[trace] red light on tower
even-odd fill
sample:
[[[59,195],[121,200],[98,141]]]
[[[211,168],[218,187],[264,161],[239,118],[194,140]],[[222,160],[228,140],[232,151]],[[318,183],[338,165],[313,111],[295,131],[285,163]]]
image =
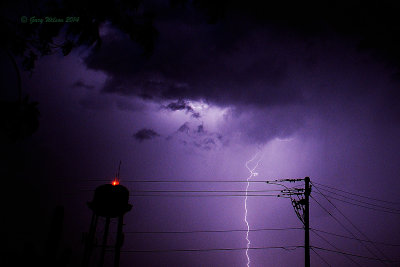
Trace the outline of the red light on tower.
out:
[[[121,164],[122,162],[120,161],[118,169],[118,173],[117,171],[116,176],[114,179],[111,183],[113,186],[116,186],[120,184],[119,177],[120,179],[120,170]]]

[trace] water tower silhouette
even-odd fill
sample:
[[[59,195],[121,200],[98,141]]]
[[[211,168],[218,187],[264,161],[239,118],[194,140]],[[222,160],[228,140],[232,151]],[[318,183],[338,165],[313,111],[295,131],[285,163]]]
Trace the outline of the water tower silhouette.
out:
[[[88,203],[88,207],[93,211],[89,232],[85,240],[85,247],[82,267],[88,267],[91,263],[95,266],[103,267],[104,263],[104,259],[106,248],[110,248],[114,247],[114,267],[119,267],[120,251],[123,241],[123,235],[122,231],[123,223],[123,217],[125,213],[131,210],[132,206],[128,203],[129,197],[129,190],[125,187],[119,184],[119,180],[115,179],[111,184],[106,184],[98,186],[95,191],[93,201]],[[114,246],[109,246],[107,240],[108,238],[110,222],[112,218],[117,218],[118,221],[116,241]],[[95,237],[98,220],[99,217],[104,217],[106,221],[100,246],[96,245],[94,241]],[[91,258],[94,247],[100,247],[100,259],[95,264]]]

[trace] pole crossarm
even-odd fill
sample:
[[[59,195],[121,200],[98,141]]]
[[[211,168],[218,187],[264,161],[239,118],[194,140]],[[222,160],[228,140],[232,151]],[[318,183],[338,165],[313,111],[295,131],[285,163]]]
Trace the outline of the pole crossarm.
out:
[[[310,241],[309,234],[310,230],[309,215],[309,199],[311,192],[311,186],[309,176],[304,178],[284,179],[269,180],[265,182],[268,184],[278,185],[284,187],[284,189],[280,191],[282,196],[288,196],[290,199],[295,212],[297,216],[302,223],[304,227],[305,233],[304,242],[305,254],[304,258],[305,262],[305,267],[310,267]],[[290,188],[283,184],[283,182],[295,183],[296,182],[305,182],[304,188]]]
[[[304,178],[287,178],[283,179],[279,179],[273,180],[264,181],[267,183],[282,182],[294,182],[303,181],[306,179]]]

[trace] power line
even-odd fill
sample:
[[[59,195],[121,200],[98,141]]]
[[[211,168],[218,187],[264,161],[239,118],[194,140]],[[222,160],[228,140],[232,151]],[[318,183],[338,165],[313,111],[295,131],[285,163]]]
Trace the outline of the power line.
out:
[[[156,194],[131,194],[128,196],[133,197],[196,197],[200,198],[207,197],[246,197],[246,196],[245,194],[169,194],[167,192]],[[247,197],[273,197],[284,198],[288,198],[287,196],[279,194],[248,194]],[[65,194],[69,196],[74,196],[79,195],[75,192],[73,193]],[[79,191],[82,192],[88,192],[86,191]]]
[[[311,249],[323,262],[329,266],[331,266],[322,256],[311,247]]]
[[[234,194],[228,195],[209,194],[195,195],[182,195],[164,194],[145,194],[141,195],[131,195],[129,196],[136,197],[200,197],[198,198],[207,197],[246,197],[246,195],[237,194],[238,195],[232,195]],[[247,195],[249,197],[275,197],[288,198],[288,197],[280,195],[271,195],[262,194],[258,195]]]
[[[384,200],[381,199],[373,198],[366,196],[349,192],[344,190],[340,189],[330,186],[326,185],[313,181],[313,184],[316,184],[325,187],[342,192],[352,195],[357,196],[359,197],[368,199],[378,201],[387,203],[396,204],[400,205],[400,202],[396,202]]]
[[[201,197],[247,197],[245,196],[252,197],[272,197],[289,198],[283,194],[262,194],[268,192],[258,191],[252,191],[252,193],[260,193],[258,194],[240,194],[240,193],[245,191],[238,191],[230,190],[222,191],[202,190],[204,191],[198,190],[158,190],[143,190],[140,192],[145,194],[129,194],[130,197]],[[79,190],[79,192],[94,192],[94,190]],[[66,195],[77,195],[77,192],[73,192]],[[226,193],[232,193],[238,192],[239,194],[225,194]],[[204,194],[206,193],[216,193],[214,194]],[[156,192],[153,194],[148,194],[152,192]],[[191,193],[199,193],[197,194],[189,194]],[[169,194],[174,193],[176,194]]]
[[[176,193],[188,193],[186,192],[195,193],[201,193],[205,192],[214,193],[226,193],[224,192],[231,193],[242,193],[249,192],[253,193],[262,192],[260,193],[269,192],[279,192],[282,190],[247,190],[249,191],[241,190],[134,190],[130,192],[143,192],[162,193],[167,193],[171,192]]]
[[[333,244],[323,237],[316,232],[312,229],[311,230],[311,231],[327,243],[335,249],[339,251],[341,250],[339,249]],[[346,257],[348,259],[358,266],[362,266],[359,264],[355,261],[349,257],[350,256],[344,254]]]
[[[283,190],[249,190],[248,191],[242,190],[132,190],[129,192],[134,193],[243,193],[248,192],[255,193],[276,192],[280,192]],[[82,191],[96,191],[93,189],[82,189],[84,190],[79,190]]]
[[[357,257],[366,259],[379,261],[384,262],[389,262],[391,263],[400,262],[400,261],[387,260],[383,260],[379,258],[375,258],[361,255],[350,253],[344,252],[328,249],[315,246],[312,246],[312,248],[313,248],[325,251],[341,254],[345,254],[345,255]]]
[[[377,207],[391,210],[400,212],[400,209],[396,209],[392,207],[389,207],[375,204],[364,201],[363,201],[353,198],[343,195],[337,193],[323,188],[318,188],[321,190],[326,191],[332,194],[348,199],[361,203]]]
[[[389,210],[386,210],[370,207],[362,205],[352,202],[338,198],[331,196],[324,195],[326,196],[326,197],[337,200],[342,202],[347,203],[351,205],[360,207],[364,208],[381,212],[384,212],[394,214],[400,214],[400,210],[398,210],[386,208],[384,208]],[[314,193],[320,194],[322,195],[321,193],[317,192]],[[371,205],[373,204],[368,204]],[[375,204],[374,206],[376,206]]]
[[[280,192],[283,190],[252,190],[246,192],[255,193],[260,193],[260,194],[234,194],[236,195],[230,194],[202,194],[205,193],[247,193],[243,190],[132,190],[130,196],[247,196],[275,196],[279,197],[284,195],[278,194],[262,194],[261,193],[276,192]],[[79,191],[90,192],[96,191],[91,189],[87,189]],[[184,193],[202,193],[198,195],[183,194]],[[181,194],[170,194],[168,193],[183,193]],[[147,193],[145,194],[134,194],[136,193]],[[157,194],[146,194],[148,193],[159,193]]]
[[[234,229],[230,230],[203,230],[183,231],[126,231],[123,233],[132,234],[182,234],[203,233],[220,233],[241,232],[247,232],[247,229]],[[268,228],[252,229],[248,230],[252,232],[261,231],[276,231],[297,230],[301,230],[304,228],[296,227],[289,227],[287,228]]]
[[[332,203],[319,189],[319,188],[314,186],[317,190],[339,213],[355,228],[363,237],[369,241],[371,241],[356,225],[352,223],[348,217],[343,214],[344,213],[340,211],[337,206]],[[372,244],[376,250],[380,252],[387,260],[391,260],[373,243]],[[376,256],[375,253],[374,256]]]
[[[239,180],[128,180],[122,179],[122,182],[127,183],[247,183],[247,181]],[[89,179],[84,181],[95,182],[108,182],[112,179]],[[250,180],[251,183],[266,183],[269,181],[265,180]]]
[[[242,179],[244,178],[242,177],[235,177],[233,181],[231,177],[229,180],[183,180],[180,176],[181,180],[173,179],[175,180],[167,180],[170,178],[166,177],[162,178],[162,177],[154,180],[148,179],[144,179],[138,180],[129,178],[123,178],[122,180],[125,182],[135,182],[146,183],[150,182],[150,183],[154,182],[158,183],[159,182],[166,182],[171,183],[182,182],[186,183],[187,182],[197,182],[201,183],[205,182],[209,183],[210,182],[224,182],[222,183],[229,182],[238,182],[247,183],[247,181]],[[253,180],[250,182],[259,182],[263,183],[274,182],[289,182],[304,181],[304,178],[297,178],[295,179],[286,179],[264,180]],[[82,177],[78,180],[75,176],[74,179],[75,180],[94,182],[108,182],[112,180],[113,178],[108,177],[87,179],[87,177]],[[58,179],[53,179],[54,181],[58,181],[62,182],[71,180],[71,178],[60,178]],[[222,179],[224,178],[219,178]]]
[[[332,203],[315,185],[314,186],[331,205],[347,220],[361,235],[365,238],[370,241],[370,240],[355,224],[351,222],[351,220],[340,211],[337,207],[337,206]],[[377,251],[387,259],[390,260],[373,242],[372,244]],[[379,258],[377,255],[368,249],[375,257]],[[360,241],[362,244],[364,243]]]
[[[209,249],[176,249],[156,250],[121,250],[121,253],[148,253],[177,252],[201,252],[222,251],[238,251],[245,250],[248,248],[213,248]],[[247,249],[253,250],[257,250],[276,249],[282,249],[288,251],[290,251],[294,250],[298,248],[302,248],[305,246],[271,246],[267,247],[251,247]]]
[[[353,232],[352,232],[341,222],[334,216],[323,206],[312,196],[310,195],[311,198],[326,212],[344,229],[350,234],[357,240],[358,240],[361,245],[365,248],[372,254],[376,257],[377,257],[375,253],[370,250],[364,243],[355,236]],[[383,259],[381,262],[383,263]]]
[[[325,231],[317,229],[312,228],[313,231],[315,231],[330,235],[343,238],[355,240],[366,242],[373,243],[381,245],[389,246],[400,247],[400,244],[393,244],[382,242],[372,241],[361,239],[355,238],[348,236],[338,234]]]

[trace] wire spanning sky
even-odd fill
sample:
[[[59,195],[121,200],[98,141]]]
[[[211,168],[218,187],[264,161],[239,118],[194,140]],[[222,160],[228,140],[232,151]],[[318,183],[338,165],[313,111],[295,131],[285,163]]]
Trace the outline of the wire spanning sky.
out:
[[[288,198],[278,197],[280,187],[260,182],[252,182],[247,186],[248,169],[244,166],[258,148],[263,156],[251,181],[310,177],[314,185],[310,209],[311,241],[311,263],[316,266],[384,266],[385,259],[398,260],[398,246],[400,242],[399,224],[400,118],[399,68],[400,64],[398,17],[399,5],[393,1],[381,1],[373,4],[354,1],[337,1],[330,3],[311,1],[291,3],[250,1],[110,1],[99,4],[88,1],[3,1],[1,11],[1,31],[5,41],[1,45],[1,166],[3,181],[2,203],[6,203],[1,228],[6,263],[12,259],[39,259],[45,252],[54,208],[59,204],[65,207],[63,232],[59,249],[60,255],[70,255],[71,266],[79,265],[83,252],[82,233],[88,231],[91,215],[86,203],[92,199],[94,187],[112,181],[121,160],[120,183],[130,189],[132,209],[125,217],[126,236],[120,266],[246,266],[246,226],[243,220],[246,192],[251,243],[249,252],[252,266],[303,266],[304,233],[299,222]],[[19,103],[18,72],[21,77],[21,98],[29,94],[28,102],[38,101],[38,129],[30,135],[28,123],[19,124],[21,111],[11,108]],[[77,23],[30,23],[32,18],[65,16],[81,18]],[[16,143],[8,142],[9,135],[20,138]],[[256,229],[282,229],[286,230],[252,231]],[[163,183],[135,182],[157,180]]]

